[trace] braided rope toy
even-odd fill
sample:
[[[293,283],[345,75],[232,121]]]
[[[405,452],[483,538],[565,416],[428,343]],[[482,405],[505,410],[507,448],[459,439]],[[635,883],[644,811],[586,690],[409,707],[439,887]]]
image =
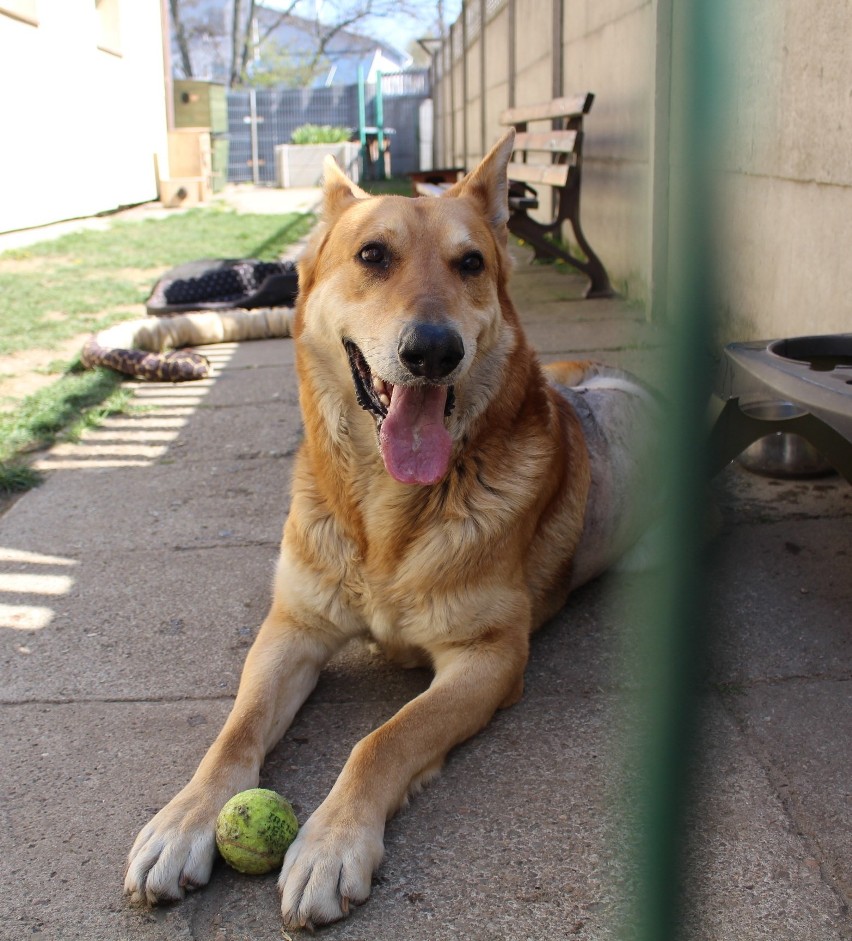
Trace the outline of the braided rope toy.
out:
[[[251,309],[237,309],[193,312],[160,317],[150,317],[116,325],[99,332],[87,340],[80,355],[84,368],[104,366],[128,376],[152,381],[181,382],[206,378],[210,373],[210,363],[206,357],[186,347],[255,339],[266,339],[292,336],[293,308],[283,306]]]

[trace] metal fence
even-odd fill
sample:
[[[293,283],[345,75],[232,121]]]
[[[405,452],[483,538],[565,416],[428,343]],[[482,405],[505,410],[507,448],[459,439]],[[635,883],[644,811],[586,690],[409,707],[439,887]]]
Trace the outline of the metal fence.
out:
[[[289,143],[293,131],[304,123],[350,127],[357,138],[359,123],[358,85],[303,89],[274,88],[228,92],[229,137],[230,143],[228,181],[235,182],[275,183],[275,145]],[[429,72],[424,70],[383,75],[381,85],[385,128],[390,130],[392,173],[398,176],[419,169],[419,115],[421,103],[430,96]],[[376,125],[376,84],[370,84],[365,89],[367,125]]]

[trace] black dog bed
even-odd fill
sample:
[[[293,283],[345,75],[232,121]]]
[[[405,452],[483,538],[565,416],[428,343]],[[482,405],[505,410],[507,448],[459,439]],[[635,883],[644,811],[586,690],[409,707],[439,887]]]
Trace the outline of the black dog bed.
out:
[[[261,307],[294,306],[297,295],[298,282],[295,264],[291,262],[267,262],[254,259],[205,259],[176,266],[159,279],[146,303],[147,312],[152,316],[192,311],[234,308],[252,309]]]

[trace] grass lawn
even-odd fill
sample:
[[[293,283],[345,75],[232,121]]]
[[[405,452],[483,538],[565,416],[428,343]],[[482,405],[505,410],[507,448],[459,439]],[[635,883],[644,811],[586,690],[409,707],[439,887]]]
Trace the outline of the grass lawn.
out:
[[[83,231],[0,255],[0,357],[26,357],[30,351],[60,351],[77,338],[119,321],[145,316],[144,303],[158,277],[173,266],[199,258],[251,257],[274,260],[286,246],[306,234],[315,220],[310,214],[285,215],[240,214],[216,205],[157,219],[114,222],[107,231]],[[27,466],[26,455],[63,437],[73,437],[88,424],[96,423],[102,415],[124,410],[130,395],[120,388],[122,378],[108,370],[80,371],[76,356],[70,360],[53,361],[47,368],[57,379],[29,396],[0,399],[0,493],[28,489],[37,477]]]
[[[306,234],[314,219],[308,215],[275,216],[255,214],[240,215],[224,208],[202,208],[160,219],[115,222],[108,231],[83,231],[0,255],[0,355],[35,348],[54,348],[63,341],[145,313],[142,307],[158,276],[175,265],[201,258],[250,257],[272,260],[286,245]]]
[[[402,177],[397,177],[381,181],[371,180],[360,181],[359,186],[368,193],[372,195],[394,195],[413,196],[411,179]]]
[[[122,377],[112,371],[100,369],[75,372],[71,369],[54,383],[25,398],[15,410],[0,412],[0,493],[12,493],[29,489],[39,481],[39,475],[27,466],[24,456],[28,453],[48,445],[59,439],[75,440],[84,429],[98,424],[104,416],[127,412],[132,393],[121,387]]]

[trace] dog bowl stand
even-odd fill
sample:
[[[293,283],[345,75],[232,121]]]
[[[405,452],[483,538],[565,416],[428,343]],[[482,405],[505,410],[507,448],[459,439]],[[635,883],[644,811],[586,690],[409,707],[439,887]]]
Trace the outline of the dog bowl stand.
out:
[[[797,434],[809,441],[846,480],[852,483],[852,333],[730,344],[725,349],[716,384],[716,393],[725,404],[712,429],[710,441],[711,474],[716,474],[751,444],[764,436],[779,432]]]

